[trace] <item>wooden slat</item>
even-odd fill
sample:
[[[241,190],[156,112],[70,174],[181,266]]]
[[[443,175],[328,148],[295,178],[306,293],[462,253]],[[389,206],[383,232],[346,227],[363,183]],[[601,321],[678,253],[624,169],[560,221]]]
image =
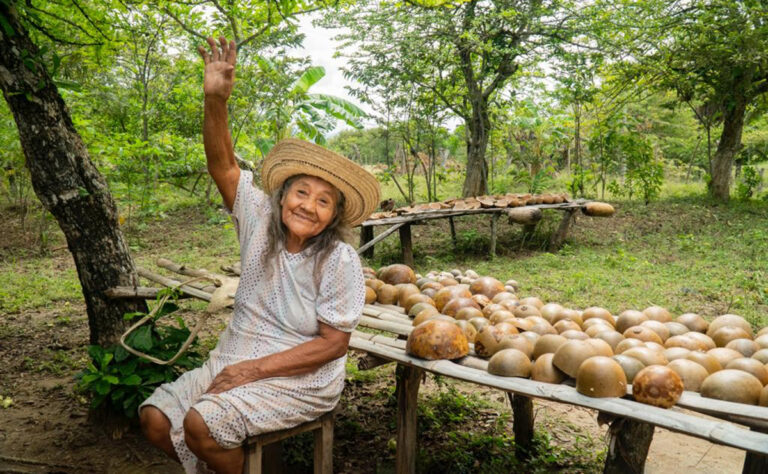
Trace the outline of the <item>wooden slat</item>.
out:
[[[405,224],[405,222],[396,224],[391,227],[380,234],[357,249],[357,254],[360,255],[367,250],[388,236],[393,233]]]
[[[463,367],[447,360],[427,361],[408,356],[403,351],[352,336],[350,347],[357,350],[361,350],[408,365],[450,377],[528,396],[556,401],[604,411],[619,416],[646,422],[674,431],[684,433],[716,443],[768,455],[768,435],[747,430],[722,421],[715,421],[696,417],[673,410],[667,410],[619,398],[592,398],[579,394],[574,388],[563,385],[548,384],[521,378],[496,376],[474,369]]]
[[[182,282],[156,274],[138,266],[137,272],[140,276],[168,287],[176,287]],[[209,302],[211,301],[211,294],[196,288],[186,285],[179,286],[179,291]]]
[[[411,214],[404,214],[396,217],[377,219],[370,219],[363,222],[360,226],[370,226],[391,225],[401,223],[405,223],[422,220],[436,219],[466,215],[505,213],[510,208],[482,208],[480,209],[472,209],[462,210],[444,209],[420,212]],[[583,208],[588,201],[584,200],[571,201],[573,202],[554,204],[541,204],[526,206],[530,208],[562,210]]]

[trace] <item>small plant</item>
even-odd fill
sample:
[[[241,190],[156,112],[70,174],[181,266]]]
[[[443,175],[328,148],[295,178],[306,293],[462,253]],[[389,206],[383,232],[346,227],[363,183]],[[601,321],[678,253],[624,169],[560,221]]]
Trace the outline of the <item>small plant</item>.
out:
[[[175,380],[183,371],[198,367],[202,364],[202,357],[198,351],[199,345],[196,340],[190,347],[174,364],[164,365],[155,364],[131,354],[118,344],[106,348],[96,345],[88,346],[88,353],[91,359],[86,368],[78,376],[78,390],[92,396],[91,410],[106,404],[108,411],[132,419],[136,417],[139,405],[160,385]],[[151,356],[166,360],[173,356],[183,345],[190,333],[181,317],[176,316],[178,327],[157,324],[159,319],[178,310],[176,303],[167,303],[158,310],[150,321],[133,332],[126,339],[126,344]],[[137,312],[125,314],[124,319],[129,320],[145,315]]]
[[[736,197],[741,200],[747,200],[751,198],[762,182],[762,177],[753,166],[744,166],[741,171],[741,176],[736,188]]]

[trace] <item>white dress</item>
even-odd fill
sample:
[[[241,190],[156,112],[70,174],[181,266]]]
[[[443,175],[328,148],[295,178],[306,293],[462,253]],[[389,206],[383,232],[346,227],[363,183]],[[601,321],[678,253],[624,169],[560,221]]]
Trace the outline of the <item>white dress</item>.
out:
[[[185,373],[172,383],[162,385],[141,406],[152,405],[161,410],[171,421],[171,439],[186,472],[205,472],[205,467],[187,447],[184,440],[183,420],[189,408],[194,408],[201,414],[213,437],[221,447],[236,448],[249,436],[292,427],[313,419],[334,408],[339,399],[344,383],[346,356],[327,363],[314,372],[299,376],[270,378],[240,386],[219,394],[204,393],[216,375],[227,366],[244,360],[255,359],[286,350],[318,336],[318,320],[344,332],[351,332],[358,323],[364,303],[364,283],[360,261],[354,249],[349,244],[339,243],[323,266],[318,286],[316,278],[316,256],[310,256],[307,250],[294,254],[281,250],[268,272],[260,261],[267,244],[267,227],[271,212],[268,196],[253,186],[252,172],[242,171],[232,212],[240,243],[242,275],[235,297],[234,313],[218,344],[202,367]]]

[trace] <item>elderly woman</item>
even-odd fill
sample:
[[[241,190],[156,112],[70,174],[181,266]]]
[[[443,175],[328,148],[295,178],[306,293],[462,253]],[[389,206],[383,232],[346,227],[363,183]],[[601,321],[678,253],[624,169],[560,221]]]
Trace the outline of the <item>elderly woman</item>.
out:
[[[313,419],[334,408],[342,392],[348,340],[359,319],[364,301],[364,285],[359,258],[353,248],[340,240],[345,228],[361,223],[375,208],[379,195],[377,180],[356,164],[321,147],[293,138],[278,143],[263,161],[262,191],[254,187],[252,173],[238,169],[228,129],[226,104],[234,84],[235,45],[220,37],[220,45],[209,37],[210,51],[199,48],[205,64],[204,87],[205,99],[203,136],[209,171],[234,219],[240,244],[242,273],[235,299],[234,314],[207,362],[202,366],[157,389],[140,407],[140,421],[145,435],[154,444],[182,463],[186,471],[242,472],[244,457],[241,445],[245,438],[260,433],[289,428]]]

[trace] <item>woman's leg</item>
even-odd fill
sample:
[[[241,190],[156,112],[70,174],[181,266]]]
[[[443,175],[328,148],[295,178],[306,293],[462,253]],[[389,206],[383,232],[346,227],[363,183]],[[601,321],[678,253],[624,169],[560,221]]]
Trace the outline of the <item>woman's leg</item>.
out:
[[[201,415],[192,407],[187,413],[184,419],[184,431],[185,441],[188,447],[197,457],[206,462],[207,466],[220,474],[224,474],[228,473],[239,474],[242,472],[244,461],[244,452],[242,447],[231,449],[222,448],[214,439],[211,435],[207,425]]]
[[[165,414],[157,408],[148,404],[142,408],[140,412],[140,420],[142,431],[147,439],[153,444],[165,452],[168,456],[179,462],[179,459],[170,437],[171,423]]]

